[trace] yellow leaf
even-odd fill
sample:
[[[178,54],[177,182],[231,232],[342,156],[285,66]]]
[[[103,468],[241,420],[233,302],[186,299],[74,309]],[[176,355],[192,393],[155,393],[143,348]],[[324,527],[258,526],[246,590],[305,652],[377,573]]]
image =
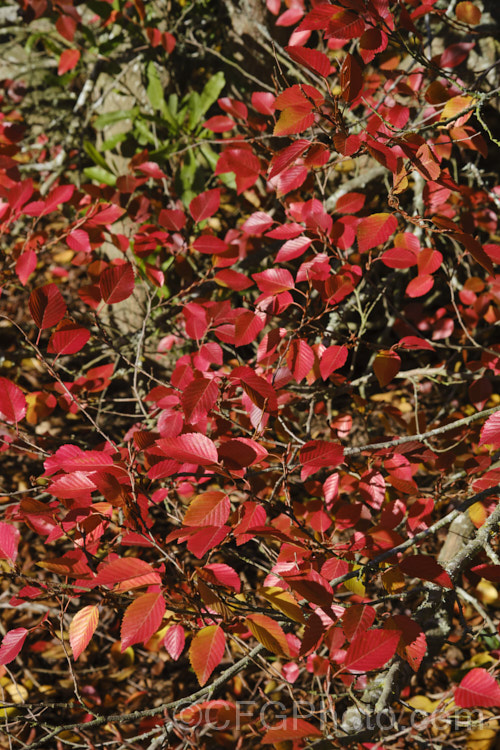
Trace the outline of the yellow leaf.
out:
[[[305,618],[302,610],[293,596],[289,591],[284,590],[279,587],[263,587],[260,592],[265,599],[270,603],[273,608],[281,612],[291,619],[297,622],[305,623]]]
[[[470,96],[455,96],[447,101],[441,113],[440,120],[446,120],[456,117],[470,106],[474,100],[474,98]]]
[[[353,578],[344,582],[344,586],[355,594],[362,596],[365,594],[366,588],[365,586],[359,578]],[[361,566],[355,565],[353,567],[353,571],[359,570]]]

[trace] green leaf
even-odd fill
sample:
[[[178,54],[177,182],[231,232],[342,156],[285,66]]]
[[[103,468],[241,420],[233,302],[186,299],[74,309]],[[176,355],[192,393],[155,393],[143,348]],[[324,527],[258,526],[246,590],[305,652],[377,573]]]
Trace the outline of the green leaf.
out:
[[[153,108],[162,112],[162,115],[166,109],[166,105],[163,92],[163,87],[154,61],[150,61],[148,64],[146,73],[148,82],[147,87],[147,94],[150,102]]]
[[[103,183],[110,186],[115,186],[117,180],[116,176],[111,173],[106,169],[99,166],[84,168],[83,171],[84,175],[89,179],[99,183]]]
[[[92,160],[96,164],[101,167],[105,170],[109,172],[110,171],[106,162],[106,161],[93,144],[89,141],[84,141],[83,148],[85,152]]]
[[[106,151],[111,150],[119,143],[124,141],[127,137],[127,133],[118,133],[113,136],[102,143],[101,147],[102,151]]]
[[[188,125],[190,131],[201,125],[200,121],[207,111],[217,100],[225,85],[225,78],[223,72],[219,71],[209,79],[200,96],[197,92],[193,92],[190,97],[189,118]]]
[[[139,107],[135,107],[127,110],[117,110],[98,116],[94,122],[94,127],[97,129],[101,129],[109,125],[126,120],[130,120],[133,122],[139,113]]]

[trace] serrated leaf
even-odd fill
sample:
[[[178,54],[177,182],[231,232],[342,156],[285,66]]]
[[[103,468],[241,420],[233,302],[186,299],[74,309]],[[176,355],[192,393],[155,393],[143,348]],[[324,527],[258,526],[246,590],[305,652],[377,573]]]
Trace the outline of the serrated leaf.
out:
[[[409,556],[399,563],[399,569],[406,575],[420,579],[429,581],[445,588],[453,588],[452,582],[448,574],[440,564],[430,556],[421,554]]]
[[[333,468],[343,462],[344,449],[341,444],[320,440],[313,440],[306,443],[300,450],[300,461],[302,465],[301,476],[301,481],[303,481],[312,474],[319,470],[320,468],[329,467]]]
[[[190,662],[201,686],[206,684],[215,669],[221,662],[225,648],[225,634],[221,627],[217,625],[212,625],[203,628],[195,634],[189,649],[189,656]]]
[[[262,739],[260,744],[269,744],[284,743],[291,740],[296,740],[307,737],[323,737],[322,730],[303,719],[295,717],[286,717],[277,724],[269,728]]]
[[[118,591],[123,591],[147,585],[157,584],[161,583],[161,577],[147,562],[139,558],[120,558],[104,564],[99,569],[97,576],[94,581],[94,585],[118,586]]]
[[[57,354],[61,356],[77,353],[86,345],[90,338],[90,332],[85,328],[70,320],[62,320],[58,325],[57,329],[51,335],[47,349],[48,352]]]
[[[15,659],[21,650],[27,635],[29,631],[26,628],[22,627],[7,632],[3,638],[0,648],[0,666],[6,665]]]
[[[382,668],[394,655],[400,638],[400,633],[381,629],[376,629],[364,632],[353,640],[347,650],[343,664],[344,668],[351,672],[355,673],[366,672]]]
[[[187,422],[191,422],[194,424],[207,415],[214,405],[217,399],[218,393],[218,387],[215,380],[206,378],[197,378],[190,383],[185,389],[181,397],[181,403]]]
[[[27,408],[27,404],[25,396],[19,387],[6,378],[0,376],[0,421],[17,424],[25,416]]]
[[[284,656],[290,656],[288,644],[285,634],[280,625],[271,618],[265,615],[257,614],[252,614],[245,619],[245,623],[252,634],[266,649],[277,655]]]
[[[114,304],[126,300],[132,293],[134,289],[135,279],[132,265],[129,262],[124,264],[112,266],[108,268],[101,274],[99,286],[103,300],[108,304]]]
[[[340,72],[340,77],[341,95],[345,102],[349,103],[353,101],[360,95],[363,85],[363,77],[361,68],[358,62],[351,54],[347,53],[342,64]]]
[[[229,498],[224,492],[216,491],[208,491],[197,496],[192,500],[184,516],[184,525],[191,526],[222,526],[226,521],[230,513],[230,503]]]
[[[4,559],[9,560],[12,564],[17,560],[18,546],[20,537],[20,533],[18,529],[10,523],[0,522],[0,559]]]
[[[164,638],[164,645],[171,658],[175,660],[178,660],[184,649],[185,643],[185,634],[184,629],[181,624],[176,624],[169,627]]]
[[[365,252],[386,242],[395,231],[398,223],[394,215],[387,213],[376,213],[362,219],[357,226],[356,233],[360,252]]]
[[[99,618],[99,611],[97,605],[89,605],[82,608],[73,618],[69,628],[69,637],[74,659],[77,660],[80,655],[85,649],[90,641],[96,629]]]
[[[34,289],[31,294],[29,300],[29,309],[35,324],[41,329],[49,328],[57,324],[65,315],[67,308],[66,304],[59,289],[56,284],[52,283]]]
[[[158,448],[172,459],[184,463],[193,463],[204,466],[208,466],[212,464],[216,464],[218,460],[217,450],[212,440],[206,436],[200,433],[185,433],[173,438],[164,438],[157,441]]]
[[[290,592],[278,587],[263,587],[260,591],[261,595],[270,603],[273,608],[281,612],[296,622],[305,623],[305,617],[301,608],[294,597]]]
[[[456,705],[462,708],[487,707],[491,707],[500,706],[500,687],[494,677],[483,668],[475,668],[466,674],[455,691],[454,697]]]
[[[500,448],[500,410],[488,417],[481,430],[479,445],[489,444],[496,448]]]
[[[122,653],[131,645],[147,642],[159,628],[166,608],[165,601],[161,592],[153,592],[144,594],[129,605],[125,612],[121,626],[121,649]]]

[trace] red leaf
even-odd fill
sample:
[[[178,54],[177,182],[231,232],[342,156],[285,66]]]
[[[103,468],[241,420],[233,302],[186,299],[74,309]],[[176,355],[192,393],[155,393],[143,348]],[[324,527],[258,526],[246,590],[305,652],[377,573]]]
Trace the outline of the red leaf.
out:
[[[190,383],[185,389],[181,397],[181,404],[187,421],[194,424],[204,418],[212,408],[217,400],[218,392],[218,387],[215,380],[206,378],[197,378]]]
[[[319,440],[312,440],[305,444],[300,450],[300,461],[302,465],[301,476],[301,481],[303,481],[322,467],[335,467],[343,462],[344,449],[341,444]]]
[[[380,387],[384,387],[393,380],[393,379],[399,372],[401,365],[401,359],[397,353],[393,351],[388,350],[380,352],[377,354],[373,363],[373,368],[376,376],[379,383]]]
[[[348,348],[344,345],[332,345],[325,350],[321,356],[320,364],[319,366],[322,379],[327,380],[331,373],[340,368],[345,364],[348,354]]]
[[[347,53],[342,64],[340,72],[341,97],[348,103],[353,101],[360,95],[363,85],[363,77],[361,68],[358,62],[351,54]]]
[[[253,286],[253,282],[248,277],[241,273],[230,269],[225,269],[215,274],[214,279],[219,285],[230,289],[234,291],[241,291],[250,287]]]
[[[226,640],[224,632],[220,626],[216,625],[211,625],[201,629],[197,632],[192,640],[189,650],[189,657],[191,665],[198,679],[200,686],[205,685],[215,669],[220,663],[224,653]]]
[[[55,353],[59,355],[67,355],[79,352],[86,344],[90,338],[90,332],[76,323],[68,319],[64,319],[58,324],[57,328],[51,335],[47,349],[48,353]]]
[[[269,176],[269,179],[271,179],[279,174],[285,169],[293,164],[299,156],[301,156],[304,152],[311,144],[309,140],[303,139],[297,139],[291,144],[280,151],[277,155],[272,158],[270,163],[271,169]]]
[[[14,629],[6,633],[0,647],[0,666],[8,664],[16,658],[22,648],[27,635],[29,631],[25,627]]]
[[[347,650],[343,667],[349,671],[354,673],[365,672],[381,668],[394,656],[400,637],[400,633],[381,629],[369,630],[361,634],[353,640]]]
[[[266,649],[279,656],[290,656],[288,643],[284,632],[279,624],[274,620],[266,615],[256,614],[252,614],[245,618],[245,623],[252,634]]]
[[[233,568],[223,563],[214,563],[205,565],[198,573],[205,579],[220,585],[231,588],[237,592],[240,592],[241,588],[241,582],[239,576]]]
[[[62,52],[59,60],[58,69],[58,75],[60,76],[73,69],[77,64],[80,58],[81,54],[78,49],[67,49]]]
[[[456,705],[462,708],[489,707],[500,706],[500,687],[493,676],[483,668],[474,668],[466,674],[455,691],[454,697]]]
[[[453,588],[452,582],[448,574],[440,564],[436,562],[433,558],[427,555],[419,555],[411,555],[399,563],[399,569],[406,575],[420,579],[430,581],[445,588]]]
[[[326,30],[325,38],[352,39],[361,36],[365,28],[365,21],[359,14],[351,11],[342,9],[331,17]]]
[[[226,132],[234,128],[236,124],[234,120],[229,117],[221,115],[217,115],[210,118],[203,123],[203,127],[215,133],[219,133]]]
[[[132,293],[134,289],[135,278],[132,265],[129,262],[124,264],[112,266],[104,271],[101,276],[99,286],[103,300],[108,304],[114,304],[126,300]]]
[[[94,585],[103,585],[111,587],[118,584],[117,591],[126,591],[130,589],[153,584],[161,584],[161,579],[160,574],[153,570],[150,564],[139,558],[132,557],[116,559],[100,567],[97,576],[94,580]]]
[[[218,459],[217,450],[212,440],[206,436],[200,433],[186,433],[174,438],[165,438],[161,439],[156,442],[157,446],[170,458],[181,463],[192,463],[204,466],[208,466],[217,463]]]
[[[187,545],[188,550],[194,554],[199,560],[210,550],[217,546],[228,534],[231,530],[231,527],[224,525],[222,526],[208,526],[198,531],[189,538]]]
[[[277,263],[285,262],[301,256],[309,247],[312,243],[312,240],[303,236],[302,236],[289,240],[282,245],[276,256],[275,261]]]
[[[58,287],[53,283],[34,289],[31,294],[29,300],[29,308],[33,319],[38,328],[43,329],[51,327],[57,324],[65,315],[67,308],[66,304]]]
[[[362,219],[357,227],[356,233],[360,252],[365,252],[386,242],[397,228],[397,220],[394,215],[387,213],[377,213]]]
[[[181,624],[176,624],[169,627],[164,639],[164,646],[171,657],[176,661],[181,655],[185,645],[185,636],[184,629]]]
[[[496,448],[500,448],[500,410],[490,416],[484,424],[481,430],[479,445],[489,444]],[[1,401],[0,403],[0,409],[1,407]]]
[[[210,190],[204,192],[192,199],[189,206],[190,213],[195,222],[200,222],[212,216],[219,209],[220,201],[220,195],[221,191],[219,188]]]
[[[423,275],[419,275],[409,282],[405,290],[407,295],[412,298],[420,297],[428,293],[434,284],[434,280],[433,275],[425,274]]]
[[[149,640],[152,636],[159,628],[166,608],[165,601],[161,592],[151,592],[142,595],[128,606],[124,615],[121,626],[121,651],[123,652],[130,646],[139,643],[144,643]]]
[[[209,491],[196,496],[191,502],[185,514],[183,524],[189,526],[222,526],[226,521],[230,513],[230,504],[229,497],[224,493],[220,491]]]
[[[359,636],[370,628],[374,621],[376,613],[373,607],[360,604],[354,604],[346,610],[342,618],[342,625],[346,638],[350,641]]]
[[[226,467],[230,469],[237,470],[256,464],[263,460],[268,454],[265,448],[255,441],[248,438],[235,438],[224,442],[218,450],[219,461],[223,462]]]
[[[385,629],[399,631],[401,637],[397,650],[398,655],[405,659],[414,671],[417,672],[425,654],[427,646],[426,636],[419,624],[406,615],[396,615],[389,618],[384,625]]]
[[[268,295],[275,295],[287,290],[294,289],[295,283],[292,274],[287,270],[283,268],[276,269],[270,269],[263,272],[252,274],[252,276],[261,292]]]
[[[243,346],[252,343],[257,337],[264,327],[265,323],[265,317],[261,314],[256,314],[251,311],[246,311],[237,317],[235,323],[235,347]]]
[[[350,214],[356,213],[362,209],[366,201],[366,197],[364,194],[355,192],[349,192],[338,198],[335,206],[335,210],[337,213]]]
[[[99,618],[99,611],[97,605],[89,605],[82,608],[73,618],[69,628],[69,639],[74,659],[77,660],[80,654],[84,651],[91,639],[97,626]]]
[[[313,351],[307,342],[302,339],[294,339],[291,343],[287,353],[287,363],[288,367],[292,373],[295,380],[299,382],[304,379],[314,365],[315,356]]]
[[[318,50],[297,46],[287,46],[285,49],[289,56],[295,61],[301,64],[313,72],[325,77],[329,76],[331,65],[330,60],[325,54]]]
[[[210,234],[200,235],[192,244],[192,247],[197,251],[203,254],[211,254],[220,255],[226,252],[229,248],[229,244],[221,239]]]
[[[18,552],[18,546],[20,537],[20,533],[16,527],[8,523],[0,522],[0,559],[4,559],[8,560],[13,564],[16,560]]]
[[[426,340],[416,336],[405,336],[400,340],[398,345],[402,348],[410,350],[425,349],[433,351],[435,350],[434,346]]]
[[[261,740],[261,744],[274,744],[307,737],[320,737],[324,735],[319,728],[304,720],[296,717],[286,717],[275,725],[270,727]]]
[[[27,407],[27,403],[24,395],[19,387],[6,378],[0,376],[0,420],[10,423],[16,423],[23,419],[26,413]]]
[[[32,250],[27,250],[20,255],[16,262],[15,270],[19,279],[23,286],[25,286],[28,279],[35,269],[37,264],[37,258],[36,253]]]

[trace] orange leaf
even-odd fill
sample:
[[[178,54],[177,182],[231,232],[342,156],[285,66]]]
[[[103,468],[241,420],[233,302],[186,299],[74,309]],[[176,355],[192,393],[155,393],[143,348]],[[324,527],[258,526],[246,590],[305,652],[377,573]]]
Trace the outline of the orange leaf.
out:
[[[401,359],[397,353],[393,351],[383,351],[378,353],[374,361],[373,366],[374,371],[380,386],[383,387],[389,384],[400,370],[401,364]]]
[[[253,635],[266,649],[279,656],[290,656],[288,644],[285,634],[280,625],[271,618],[265,615],[255,614],[249,616],[245,619],[245,623]]]
[[[189,657],[191,664],[201,686],[205,685],[214,670],[221,662],[225,647],[225,634],[219,625],[212,625],[203,628],[197,632],[192,641],[189,650]]]
[[[99,617],[99,613],[97,605],[89,605],[82,608],[73,618],[69,628],[69,639],[75,661],[85,649],[90,641],[94,633],[98,623]]]
[[[122,621],[121,630],[121,652],[125,651],[127,647],[139,643],[144,643],[150,639],[160,626],[166,607],[164,598],[160,592],[151,592],[139,596],[126,610]]]

